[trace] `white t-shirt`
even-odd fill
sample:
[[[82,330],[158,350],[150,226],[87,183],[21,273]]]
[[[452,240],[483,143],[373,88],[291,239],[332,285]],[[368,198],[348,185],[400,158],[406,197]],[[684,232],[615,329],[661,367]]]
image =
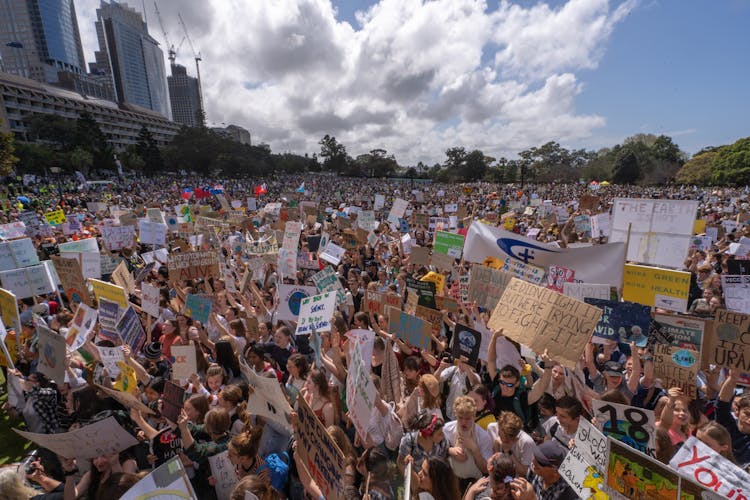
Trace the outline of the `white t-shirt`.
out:
[[[489,433],[476,424],[474,424],[474,429],[477,442],[481,453],[485,460],[489,460],[493,453],[493,447],[492,449],[493,440]],[[446,440],[450,446],[454,446],[457,436],[457,421],[454,420],[446,423],[443,428]]]
[[[519,459],[524,466],[530,466],[533,460],[536,444],[531,436],[524,431],[522,429],[517,439],[511,448],[511,454]],[[499,434],[498,423],[494,422],[488,425],[487,432],[491,437],[493,443]]]

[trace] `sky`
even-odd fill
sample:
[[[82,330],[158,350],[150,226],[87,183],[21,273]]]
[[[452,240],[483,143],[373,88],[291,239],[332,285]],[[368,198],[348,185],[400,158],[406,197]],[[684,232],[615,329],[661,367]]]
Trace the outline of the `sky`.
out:
[[[750,0],[552,0],[546,1],[462,0],[157,0],[169,42],[180,46],[176,60],[195,75],[195,60],[176,16],[180,12],[198,52],[208,125],[237,124],[251,131],[253,143],[268,143],[273,152],[320,153],[319,141],[326,133],[335,136],[353,157],[379,147],[394,155],[401,165],[444,162],[446,149],[457,146],[481,150],[489,156],[515,158],[518,152],[553,140],[568,148],[598,149],[612,146],[637,133],[667,134],[689,155],[707,146],[726,145],[750,134],[750,40],[745,31],[750,15]],[[97,45],[94,23],[99,0],[75,0],[85,57],[92,62]],[[146,14],[150,34],[162,44],[167,68],[165,40],[151,1],[135,1],[129,5]]]

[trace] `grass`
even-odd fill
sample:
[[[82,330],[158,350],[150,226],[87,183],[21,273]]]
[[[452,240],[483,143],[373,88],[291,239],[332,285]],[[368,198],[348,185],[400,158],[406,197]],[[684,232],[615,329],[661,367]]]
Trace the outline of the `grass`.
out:
[[[11,421],[6,412],[0,410],[0,467],[20,461],[26,454],[32,444],[11,430],[14,427],[20,427],[23,423],[16,421]],[[0,407],[7,401],[7,391],[0,395]],[[6,382],[1,370],[0,373],[0,385],[5,386]]]

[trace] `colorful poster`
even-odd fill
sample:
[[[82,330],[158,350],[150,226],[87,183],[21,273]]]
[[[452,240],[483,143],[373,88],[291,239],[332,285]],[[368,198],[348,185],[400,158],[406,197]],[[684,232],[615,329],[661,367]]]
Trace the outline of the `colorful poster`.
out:
[[[139,481],[122,496],[119,500],[147,500],[154,499],[158,500],[160,496],[171,499],[198,499],[195,493],[179,456],[176,456],[157,468],[145,477]]]
[[[607,484],[614,492],[629,500],[678,500],[678,491],[679,477],[674,470],[650,457],[614,440],[610,440],[609,464],[607,472]]]
[[[431,336],[432,328],[430,324],[417,317],[394,308],[389,308],[389,332],[394,335],[413,346],[426,350],[430,350],[431,346]]]
[[[455,259],[461,259],[465,236],[444,231],[436,231],[435,236],[433,250],[435,253],[447,255]]]
[[[592,341],[596,343],[603,343],[610,341],[625,343],[634,342],[639,348],[647,345],[649,329],[651,318],[651,307],[631,302],[621,302],[597,299],[585,299],[586,303],[601,308],[603,312],[602,317],[596,327]]]
[[[185,315],[195,320],[200,321],[202,325],[207,325],[211,311],[213,300],[211,296],[192,294],[186,294]]]
[[[655,429],[656,429],[654,412],[650,410],[608,402],[596,399],[592,401],[594,413],[594,425],[607,436],[623,443],[651,457],[655,457]]]
[[[96,325],[98,313],[96,309],[91,308],[84,304],[79,304],[68,330],[65,341],[70,352],[74,351],[79,349],[85,342],[88,336]]]
[[[37,328],[39,355],[37,369],[55,382],[60,383],[64,381],[65,370],[66,348],[65,338],[57,333],[39,324]]]
[[[551,289],[559,293],[563,293],[565,284],[574,282],[575,271],[561,266],[551,265],[549,268],[547,275],[547,288]]]
[[[669,465],[683,477],[707,488],[726,498],[739,498],[740,492],[750,486],[750,475],[728,460],[714,451],[714,450],[694,436],[690,436],[671,459]]]
[[[475,366],[479,357],[480,349],[482,342],[482,333],[465,325],[457,323],[454,330],[453,339],[453,355],[456,359],[460,359],[471,366]]]
[[[138,316],[134,309],[128,306],[117,322],[116,329],[125,344],[128,344],[132,349],[132,353],[139,353],[146,339],[146,334]]]
[[[315,287],[280,284],[277,291],[279,299],[278,313],[277,316],[278,320],[296,321],[298,317],[302,300],[307,297],[317,294],[317,290]]]
[[[690,285],[691,273],[638,265],[625,264],[622,296],[625,300],[671,311],[683,313],[687,311],[689,289]]]

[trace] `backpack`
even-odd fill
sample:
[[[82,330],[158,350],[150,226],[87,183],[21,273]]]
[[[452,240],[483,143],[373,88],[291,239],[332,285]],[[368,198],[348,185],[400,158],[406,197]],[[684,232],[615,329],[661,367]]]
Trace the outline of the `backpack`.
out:
[[[285,451],[280,454],[274,453],[265,457],[265,464],[260,467],[257,472],[258,474],[267,468],[270,470],[270,481],[272,486],[279,492],[285,492],[287,487],[289,472],[289,454]]]

